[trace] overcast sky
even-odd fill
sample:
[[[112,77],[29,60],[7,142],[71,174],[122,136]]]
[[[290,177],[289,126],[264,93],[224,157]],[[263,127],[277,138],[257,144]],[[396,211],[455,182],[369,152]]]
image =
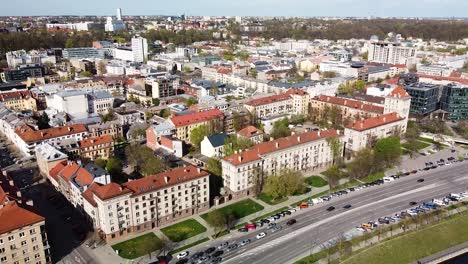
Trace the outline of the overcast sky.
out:
[[[233,15],[252,16],[384,16],[407,17],[468,17],[468,0],[1,0],[0,16],[35,15],[115,15],[115,8],[122,7],[124,15],[178,15],[182,14],[191,15],[224,15],[229,16]]]

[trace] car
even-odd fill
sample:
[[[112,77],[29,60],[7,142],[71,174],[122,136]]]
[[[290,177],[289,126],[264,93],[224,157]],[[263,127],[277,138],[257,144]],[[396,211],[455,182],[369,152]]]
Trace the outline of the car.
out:
[[[291,215],[291,212],[289,211],[285,211],[281,212],[284,213],[286,215]]]
[[[417,170],[412,170],[411,173],[414,174],[418,172]]]
[[[352,205],[350,204],[348,204],[342,207],[345,209],[348,209],[352,207]]]
[[[328,211],[332,211],[336,208],[333,206],[328,207],[326,210]]]
[[[276,214],[272,216],[275,220],[277,220],[281,218],[281,216],[277,214]]]
[[[281,230],[283,228],[279,225],[275,225],[272,229],[271,227],[271,232],[274,233]]]
[[[214,252],[215,250],[216,252],[216,248],[215,247],[211,247],[207,249],[203,252],[206,254],[210,254]]]
[[[256,239],[264,239],[262,238],[266,237],[266,233],[264,232],[262,232],[256,235]]]
[[[265,224],[267,224],[271,222],[267,219],[261,219],[260,221]]]
[[[425,181],[423,178],[421,178],[416,181],[419,183],[421,183]]]
[[[191,259],[192,260],[196,260],[202,257],[203,255],[204,257],[204,252],[199,252],[192,254]]]
[[[211,258],[211,257],[207,255],[208,256],[201,256],[203,257],[199,258],[198,263],[204,263],[210,260]]]
[[[255,230],[256,228],[256,224],[251,223],[249,224],[245,224],[244,228],[246,228],[248,230]]]
[[[216,258],[224,254],[224,251],[223,250],[219,250],[215,252],[211,255],[213,256],[211,257]]]
[[[221,263],[222,262],[222,258],[220,257],[216,257],[218,258],[212,258],[211,262],[209,263],[214,264]]]
[[[224,250],[227,252],[232,251],[238,248],[238,245],[235,243],[230,245]]]
[[[185,258],[183,259],[181,259],[176,262],[176,264],[185,264],[189,262],[189,259]]]
[[[380,224],[388,224],[391,222],[387,219],[383,218],[379,218],[378,221]]]
[[[417,202],[412,201],[408,204],[411,206],[417,205]]]
[[[291,219],[287,221],[286,225],[289,226],[290,226],[296,223],[297,222],[296,219]]]
[[[245,246],[249,244],[250,244],[251,240],[249,239],[245,239],[243,240],[239,243],[239,247]]]
[[[189,251],[185,251],[180,253],[176,256],[178,258],[176,259],[181,259],[185,258],[189,255]]]
[[[241,232],[248,232],[248,229],[246,228],[239,228],[238,231]]]
[[[225,242],[221,243],[217,248],[220,250],[223,250],[229,246],[229,242]]]

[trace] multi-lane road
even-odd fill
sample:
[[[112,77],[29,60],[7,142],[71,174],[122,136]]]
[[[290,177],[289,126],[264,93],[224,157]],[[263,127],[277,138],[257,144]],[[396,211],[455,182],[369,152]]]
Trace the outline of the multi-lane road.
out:
[[[231,252],[224,253],[223,263],[262,263],[277,264],[291,263],[300,258],[309,254],[312,248],[340,235],[358,225],[365,222],[385,216],[389,216],[410,208],[409,202],[414,201],[418,203],[437,197],[444,196],[452,192],[466,191],[468,187],[468,160],[428,171],[422,171],[383,185],[371,187],[332,199],[332,200],[295,213],[281,221],[283,229],[275,233],[270,233],[264,228],[245,234],[236,234],[224,240],[232,243],[239,242],[243,239],[249,238],[252,242],[248,245]],[[197,248],[191,249],[192,253],[209,247],[218,245],[221,241],[214,241],[209,245]],[[285,222],[291,218],[295,218],[298,222],[290,227],[286,227]],[[258,241],[255,236],[261,232],[267,232],[267,236]],[[330,212],[325,209],[333,205],[336,209]],[[343,209],[343,205],[352,204],[351,209]],[[426,179],[421,184],[416,180],[421,178]]]

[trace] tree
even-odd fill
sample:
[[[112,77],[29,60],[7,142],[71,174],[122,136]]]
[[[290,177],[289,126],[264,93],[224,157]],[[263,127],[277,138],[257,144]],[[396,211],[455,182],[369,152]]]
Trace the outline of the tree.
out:
[[[264,187],[264,193],[268,195],[274,199],[274,200],[278,199],[299,193],[303,192],[305,188],[305,180],[301,172],[288,169],[283,169],[276,175],[272,175],[267,178],[266,183]]]
[[[355,155],[354,160],[347,165],[347,169],[350,179],[360,179],[365,177],[372,173],[374,169],[375,164],[374,163],[374,156],[372,150],[368,148],[365,148],[361,150],[356,152]]]
[[[336,72],[326,71],[322,73],[322,77],[325,78],[333,78],[337,77],[337,73]]]
[[[191,107],[189,106],[194,105],[198,103],[197,99],[193,97],[191,97],[187,100],[186,105],[187,107]]]
[[[250,139],[242,137],[239,137],[235,135],[232,135],[226,139],[224,143],[223,153],[224,157],[230,156],[234,154],[235,151],[244,150],[249,148],[253,146],[254,145],[252,141]]]
[[[80,77],[92,77],[93,75],[91,72],[87,71],[83,71],[80,73]]]
[[[252,78],[256,79],[258,75],[257,69],[256,68],[252,68],[249,70],[249,74]]]
[[[364,60],[368,60],[368,52],[366,52],[368,51],[364,52],[361,56],[363,59]]]
[[[243,125],[242,118],[238,112],[233,112],[233,127],[236,132],[242,129],[243,127]]]
[[[329,183],[329,188],[332,189],[339,185],[338,184],[342,174],[340,170],[337,165],[333,165],[328,169],[327,169],[326,173],[322,173],[327,177],[328,185]]]
[[[115,157],[110,157],[105,166],[106,171],[109,172],[110,175],[114,176],[118,176],[122,174],[122,164],[121,160]]]
[[[400,162],[401,152],[402,154],[401,148],[400,139],[397,137],[392,136],[392,137],[383,138],[377,141],[375,148],[375,160],[383,163],[384,168],[387,168],[397,164]]]
[[[227,220],[226,215],[225,215],[219,210],[215,210],[211,212],[209,212],[207,218],[207,222],[213,227],[215,234],[214,236],[217,237],[220,232],[226,229],[227,224]]]
[[[102,122],[106,122],[111,121],[114,119],[114,115],[113,110],[111,110],[106,114],[102,114],[100,115],[101,119]]]
[[[48,116],[45,111],[44,111],[40,117],[38,118],[38,122],[37,124],[39,129],[45,129],[50,128],[49,122],[50,120]]]
[[[68,38],[65,43],[65,48],[73,48],[75,46],[72,38]]]
[[[212,174],[216,176],[222,176],[222,168],[220,160],[214,158],[210,158],[207,163],[206,168]]]
[[[107,161],[103,159],[96,159],[94,162],[96,165],[102,168],[105,168],[107,163]]]
[[[333,164],[337,164],[339,167],[342,162],[342,144],[339,138],[337,137],[330,137],[326,139],[326,140],[330,147],[332,152],[333,162]]]
[[[209,135],[209,130],[207,126],[206,125],[202,125],[198,127],[193,129],[190,134],[190,141],[193,146],[199,149],[200,148],[200,144],[204,137]]]
[[[153,151],[145,146],[134,144],[130,144],[125,149],[125,153],[128,163],[134,167],[136,171],[145,176],[156,174],[164,171],[167,169],[167,165],[161,158],[154,155]]]
[[[270,136],[276,139],[289,136],[291,135],[291,131],[289,127],[289,120],[286,118],[285,118],[275,122],[273,125],[273,129],[271,133],[270,132]]]
[[[160,99],[158,98],[152,98],[152,104],[155,106],[159,106],[160,104]]]

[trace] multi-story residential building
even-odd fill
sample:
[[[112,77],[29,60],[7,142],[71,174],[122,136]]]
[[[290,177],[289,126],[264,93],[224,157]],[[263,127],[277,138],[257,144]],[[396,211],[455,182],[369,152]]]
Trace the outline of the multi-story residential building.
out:
[[[5,71],[0,73],[0,79],[4,82],[26,81],[29,77],[35,78],[38,77],[43,77],[44,75],[44,67],[40,64],[26,64],[24,65],[20,65],[19,64],[18,69],[8,70]]]
[[[87,94],[88,107],[88,112],[90,113],[103,114],[107,114],[113,108],[114,98],[109,92],[105,91],[99,91],[95,92],[92,92]]]
[[[14,185],[13,180],[4,171],[0,176],[1,177],[0,184],[0,263],[52,263],[50,256],[50,246],[48,242],[45,226],[45,218],[32,211],[32,200],[26,201],[21,194],[20,189]]]
[[[84,210],[93,226],[106,240],[110,240],[121,237],[134,232],[142,232],[203,211],[209,209],[209,174],[199,168],[192,166],[178,168],[122,184],[112,183],[104,185],[94,182],[83,194],[84,200]]]
[[[325,116],[327,116],[332,108],[336,108],[340,110],[342,120],[356,121],[364,118],[374,117],[380,115],[384,113],[384,107],[377,105],[356,100],[346,98],[325,96],[326,95],[321,95],[311,99],[311,107],[312,115],[318,120],[323,120]]]
[[[412,99],[408,92],[406,92],[404,88],[400,86],[398,86],[385,96],[384,103],[384,114],[388,114],[394,112],[398,114],[398,116],[403,118],[407,121],[409,117],[411,105],[411,101]]]
[[[163,98],[171,96],[175,96],[177,88],[178,87],[176,78],[163,76],[162,77],[147,79],[146,82],[150,84],[152,88],[152,98]]]
[[[257,118],[269,118],[282,115],[299,115],[308,113],[308,108],[310,99],[309,94],[303,91],[295,89],[291,89],[284,93],[276,95],[254,99],[244,104],[244,107],[252,114]]]
[[[148,46],[147,39],[137,36],[139,37],[133,37],[131,40],[131,44],[133,56],[135,62],[140,62],[142,63],[147,61],[148,59]]]
[[[89,109],[88,101],[86,93],[82,90],[65,90],[56,93],[52,95],[46,97],[46,102],[48,107],[57,110],[58,112],[62,112],[66,113],[73,119],[78,118],[76,119],[87,118]]]
[[[260,181],[264,182],[266,177],[279,173],[281,169],[306,170],[312,170],[326,167],[333,162],[333,157],[330,145],[327,141],[328,138],[337,137],[341,139],[342,135],[338,130],[327,130],[326,131],[308,132],[258,144],[244,151],[236,153],[221,160],[223,174],[224,186],[233,197],[237,198],[243,196],[252,194],[252,191]]]
[[[79,153],[82,157],[87,158],[92,160],[101,159],[108,159],[113,156],[114,148],[114,139],[109,135],[104,135],[97,137],[92,137],[82,140],[78,142],[79,149]]]
[[[88,48],[67,48],[63,50],[63,58],[68,59],[104,59],[105,57],[105,53],[104,49]]]
[[[197,128],[203,125],[207,126],[210,131],[214,133],[223,131],[223,122],[224,114],[218,109],[214,109],[201,112],[192,113],[184,115],[176,116],[170,118],[169,121],[175,128],[175,134],[177,138],[181,140],[186,142],[190,142],[190,135],[193,129]]]
[[[36,101],[33,97],[32,99],[31,93],[27,90],[22,91],[4,92],[0,93],[0,102],[8,109],[21,111],[26,110],[37,111]]]
[[[68,159],[67,155],[56,148],[47,143],[44,143],[37,146],[35,151],[37,163],[41,175],[46,176],[50,173],[48,172],[59,163]]]
[[[379,116],[361,120],[345,127],[344,132],[344,137],[345,149],[348,151],[358,151],[372,145],[376,140],[394,135],[403,135],[406,131],[407,120],[399,115],[395,112],[390,113]]]
[[[442,94],[440,102],[440,106],[442,110],[447,111],[451,120],[468,120],[468,86],[454,85],[450,84],[443,87]]]
[[[14,69],[18,67],[17,66],[25,64],[31,64],[36,63],[43,64],[48,63],[55,64],[56,62],[56,57],[53,55],[48,55],[47,52],[43,51],[32,51],[28,53],[24,50],[19,50],[15,51],[7,52],[6,55],[7,62],[10,69]]]
[[[408,64],[408,58],[412,58],[416,57],[416,48],[409,46],[404,46],[400,43],[388,42],[374,42],[376,43],[371,43],[369,48],[368,55],[368,60],[371,62],[375,62],[391,64]]]
[[[452,69],[447,66],[439,64],[419,64],[417,67],[417,73],[420,74],[436,76],[449,77],[452,72]]]
[[[116,116],[118,124],[121,126],[128,126],[137,123],[141,123],[145,122],[145,113],[141,111],[135,110],[118,110],[113,114]]]
[[[264,140],[264,135],[263,131],[260,130],[253,126],[247,126],[236,133],[237,136],[243,138],[251,140],[254,144],[259,144],[263,142]]]
[[[30,156],[35,154],[35,147],[42,143],[48,143],[53,146],[58,146],[63,140],[70,139],[74,139],[78,141],[86,137],[88,133],[86,127],[82,124],[76,124],[74,125],[70,125],[40,130],[35,130],[30,127],[25,125],[20,127],[16,129],[15,134],[13,138],[13,142],[23,155]]]
[[[92,137],[98,137],[106,135],[110,135],[112,138],[116,139],[124,137],[122,125],[119,124],[118,121],[109,121],[104,123],[99,123],[88,125],[89,136]]]
[[[405,85],[404,88],[411,97],[411,102],[410,113],[417,115],[425,115],[430,113],[438,109],[439,105],[440,92],[441,88],[439,85],[434,85],[426,83],[415,83],[413,84]]]
[[[328,61],[324,61],[320,63],[319,68],[321,72],[333,72],[337,73],[341,76],[346,77],[350,77],[357,78],[359,69],[358,67],[353,67],[353,64],[349,62],[344,62],[332,60]],[[362,67],[362,65],[359,66]]]

